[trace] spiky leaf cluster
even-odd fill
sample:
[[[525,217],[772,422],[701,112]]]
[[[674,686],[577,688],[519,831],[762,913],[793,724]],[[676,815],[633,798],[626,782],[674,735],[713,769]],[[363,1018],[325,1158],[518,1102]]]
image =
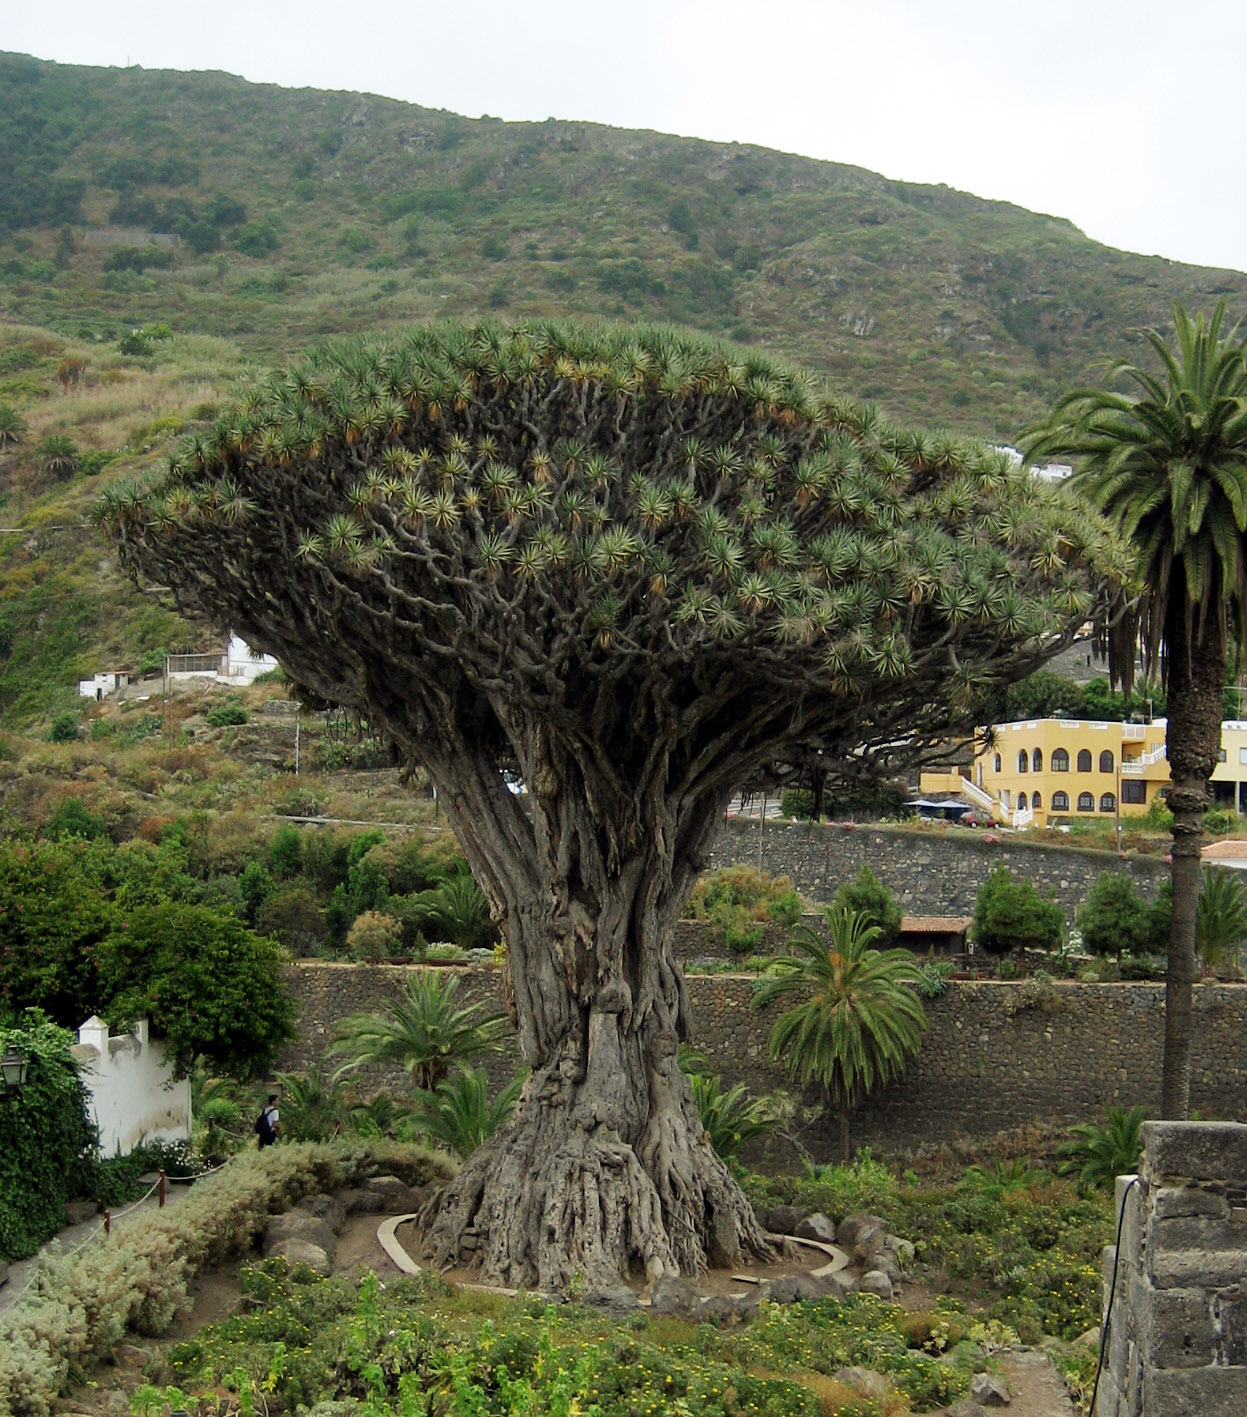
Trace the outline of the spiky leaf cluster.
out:
[[[423,327],[399,337],[338,344],[270,374],[179,451],[159,486],[114,488],[98,511],[131,571],[169,585],[183,607],[232,624],[318,693],[357,705],[407,744],[454,714],[506,739],[508,718],[523,714],[573,732],[613,730],[633,702],[650,724],[686,732],[739,706],[738,742],[752,753],[816,741],[833,748],[938,726],[971,713],[991,683],[1026,670],[1050,641],[1089,614],[1098,585],[1123,573],[1098,522],[979,444],[892,428],[870,408],[831,395],[800,370],[662,329],[546,324]]]

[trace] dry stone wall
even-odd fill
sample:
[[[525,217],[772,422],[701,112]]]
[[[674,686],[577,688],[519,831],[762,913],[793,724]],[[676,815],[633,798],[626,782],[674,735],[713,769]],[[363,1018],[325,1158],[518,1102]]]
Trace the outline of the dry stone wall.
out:
[[[1105,870],[1125,871],[1148,898],[1153,898],[1170,870],[1162,858],[1131,855],[1124,859],[1109,853],[1043,844],[1025,838],[961,828],[946,833],[889,826],[768,822],[763,826],[760,854],[757,821],[738,820],[725,825],[710,852],[706,870],[737,864],[759,865],[772,875],[788,875],[797,889],[812,902],[829,902],[840,884],[854,877],[865,864],[892,893],[908,915],[971,915],[979,888],[991,870],[1000,865],[1033,882],[1042,895],[1052,892],[1070,920],[1098,875]]]
[[[853,1117],[852,1142],[898,1157],[925,1145],[979,1140],[1035,1122],[1068,1124],[1100,1118],[1107,1104],[1145,1103],[1153,1116],[1159,1114],[1163,1021],[1163,985],[1005,982],[952,982],[944,996],[926,1003],[930,1027],[919,1054],[902,1079],[868,1101]],[[755,1094],[791,1088],[767,1055],[767,1038],[779,1006],[761,1015],[751,1009],[753,979],[736,974],[688,978],[699,1047],[727,1085],[742,1082]],[[339,1017],[383,1009],[396,997],[407,975],[407,968],[312,962],[289,966],[286,978],[296,1003],[298,1036],[281,1065],[295,1070],[321,1063]],[[1247,1121],[1247,985],[1202,985],[1196,988],[1191,1104],[1205,1115]],[[816,1089],[796,1092],[795,1133],[818,1159],[831,1156],[835,1145],[835,1124]],[[459,969],[461,999],[502,1007],[501,976],[495,969]],[[484,1063],[495,1085],[509,1078],[520,1065],[519,1050]],[[401,1071],[376,1070],[362,1080],[366,1086],[410,1087]],[[769,1159],[790,1164],[793,1156],[774,1143]]]
[[[1247,1412],[1247,1125],[1168,1122],[1145,1124],[1139,1177],[1118,1179],[1119,1246],[1105,1251],[1104,1266],[1108,1343],[1094,1417],[1240,1417]]]

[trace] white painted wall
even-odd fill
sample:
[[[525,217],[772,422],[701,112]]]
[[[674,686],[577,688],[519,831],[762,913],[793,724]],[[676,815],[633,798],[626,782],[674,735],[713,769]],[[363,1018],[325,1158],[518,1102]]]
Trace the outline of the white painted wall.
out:
[[[89,1110],[99,1129],[101,1156],[127,1155],[144,1141],[172,1141],[189,1139],[191,1124],[190,1080],[173,1081],[173,1067],[166,1062],[163,1044],[151,1042],[147,1020],[137,1021],[134,1033],[110,1038],[108,1023],[93,1015],[78,1030],[79,1044],[72,1050],[89,1094]]]
[[[79,695],[95,699],[106,697],[129,684],[129,676],[127,671],[108,671],[95,674],[91,679],[79,681]]]
[[[225,677],[231,682],[249,683],[260,674],[278,667],[276,659],[272,656],[267,654],[254,657],[250,648],[241,637],[231,634],[225,657]]]

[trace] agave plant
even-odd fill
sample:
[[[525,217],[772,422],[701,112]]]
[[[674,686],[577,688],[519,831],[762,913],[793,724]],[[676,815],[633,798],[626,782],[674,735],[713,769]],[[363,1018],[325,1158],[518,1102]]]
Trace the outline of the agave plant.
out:
[[[1059,1169],[1061,1174],[1075,1176],[1081,1184],[1092,1187],[1111,1186],[1117,1176],[1137,1172],[1141,1149],[1140,1127],[1147,1114],[1146,1106],[1137,1105],[1127,1109],[1120,1106],[1108,1106],[1105,1123],[1084,1123],[1071,1128],[1071,1139],[1058,1150],[1063,1159]]]
[[[442,1142],[458,1157],[465,1159],[482,1144],[513,1111],[524,1081],[524,1075],[517,1075],[491,1104],[488,1097],[488,1079],[484,1069],[461,1069],[455,1077],[440,1082],[434,1090],[419,1090],[416,1095],[418,1106],[412,1117],[413,1124],[429,1136]]]

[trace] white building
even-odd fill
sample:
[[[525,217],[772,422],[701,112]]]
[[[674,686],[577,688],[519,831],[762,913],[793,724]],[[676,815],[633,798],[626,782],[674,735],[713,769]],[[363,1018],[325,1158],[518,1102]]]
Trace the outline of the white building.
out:
[[[223,677],[233,684],[248,684],[259,675],[278,668],[277,660],[272,656],[255,652],[237,635],[231,634],[223,661]]]
[[[173,1067],[166,1061],[164,1045],[150,1041],[148,1021],[138,1020],[133,1033],[110,1038],[109,1024],[93,1015],[78,1029],[79,1043],[71,1050],[89,1094],[89,1111],[99,1130],[101,1156],[127,1155],[143,1142],[188,1140],[191,1132],[191,1099],[189,1079],[174,1080]]]
[[[129,684],[129,671],[106,671],[95,674],[92,678],[80,681],[78,685],[79,695],[99,701],[125,687]]]

